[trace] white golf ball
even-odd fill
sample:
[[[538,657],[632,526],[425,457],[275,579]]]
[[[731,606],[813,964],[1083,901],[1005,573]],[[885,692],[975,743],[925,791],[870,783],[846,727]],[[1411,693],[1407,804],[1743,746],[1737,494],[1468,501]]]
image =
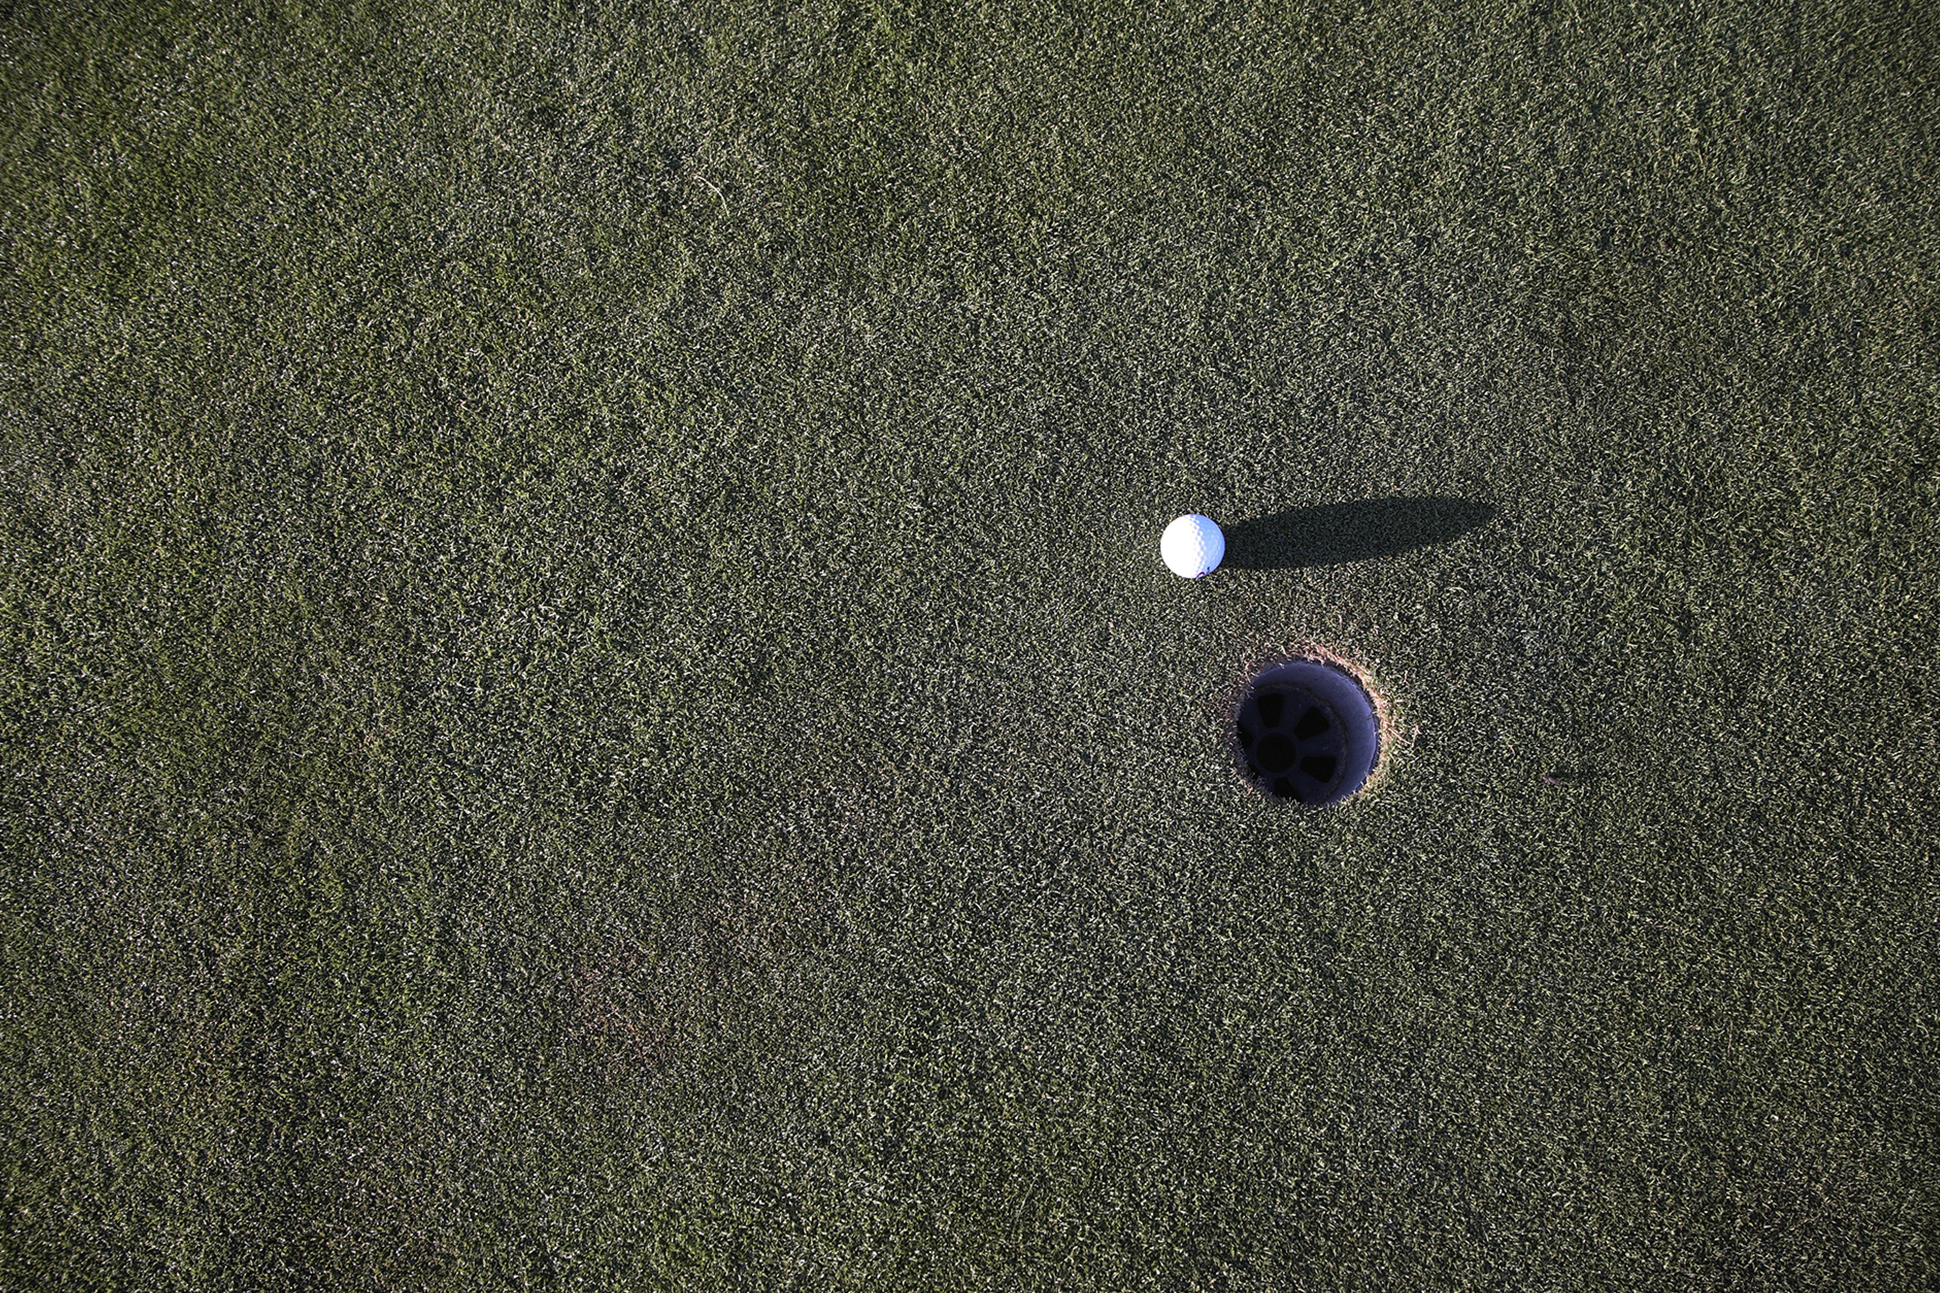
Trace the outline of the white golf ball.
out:
[[[1225,538],[1218,525],[1209,518],[1198,513],[1177,517],[1166,527],[1161,540],[1161,553],[1166,564],[1175,574],[1189,578],[1199,578],[1211,573],[1222,561],[1225,554]]]

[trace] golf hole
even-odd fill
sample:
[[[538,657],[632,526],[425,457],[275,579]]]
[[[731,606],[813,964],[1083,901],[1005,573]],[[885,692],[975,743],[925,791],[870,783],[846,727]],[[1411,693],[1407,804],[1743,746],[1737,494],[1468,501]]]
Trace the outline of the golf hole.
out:
[[[1361,683],[1347,670],[1321,660],[1301,659],[1278,664],[1255,675],[1243,696],[1234,721],[1234,736],[1241,765],[1250,782],[1271,798],[1314,808],[1338,803],[1364,787],[1380,755],[1380,721],[1373,701]]]

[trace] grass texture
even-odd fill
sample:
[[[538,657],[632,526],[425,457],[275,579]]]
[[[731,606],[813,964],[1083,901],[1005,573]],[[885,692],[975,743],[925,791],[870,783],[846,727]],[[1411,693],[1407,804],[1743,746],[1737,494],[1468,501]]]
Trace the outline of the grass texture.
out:
[[[13,0],[0,11],[0,1277],[6,1289],[1919,1289],[1940,1278],[1940,877],[1936,876],[1940,439],[1940,19],[1914,2],[967,5],[162,3],[85,7]],[[1249,792],[1224,749],[1223,716],[1252,669],[1312,646],[1366,669],[1393,722],[1379,785],[1337,811],[1303,814]],[[1160,566],[1159,529],[1186,510],[1227,523],[1236,559],[1200,583]]]

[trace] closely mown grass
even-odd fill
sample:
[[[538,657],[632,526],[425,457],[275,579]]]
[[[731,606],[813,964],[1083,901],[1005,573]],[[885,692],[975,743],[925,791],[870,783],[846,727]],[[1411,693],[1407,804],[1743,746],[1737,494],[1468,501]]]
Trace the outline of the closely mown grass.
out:
[[[1940,1273],[1936,715],[1939,23],[1917,4],[1056,7],[144,4],[101,14],[25,0],[0,8],[0,695],[0,1285],[22,1288],[1921,1288]],[[1251,795],[1226,761],[1219,706],[1252,667],[1311,643],[1368,669],[1403,736],[1377,789],[1336,812],[1304,816]],[[1159,528],[1188,509],[1229,522],[1248,557],[1196,584],[1158,564]]]

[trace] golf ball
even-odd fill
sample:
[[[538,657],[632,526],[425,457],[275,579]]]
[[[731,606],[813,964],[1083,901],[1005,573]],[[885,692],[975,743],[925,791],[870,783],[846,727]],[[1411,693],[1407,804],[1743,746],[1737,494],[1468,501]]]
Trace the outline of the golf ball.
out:
[[[1177,517],[1166,527],[1161,540],[1161,553],[1166,564],[1175,574],[1189,578],[1203,577],[1218,567],[1225,554],[1225,538],[1218,525],[1209,518],[1198,513]]]

